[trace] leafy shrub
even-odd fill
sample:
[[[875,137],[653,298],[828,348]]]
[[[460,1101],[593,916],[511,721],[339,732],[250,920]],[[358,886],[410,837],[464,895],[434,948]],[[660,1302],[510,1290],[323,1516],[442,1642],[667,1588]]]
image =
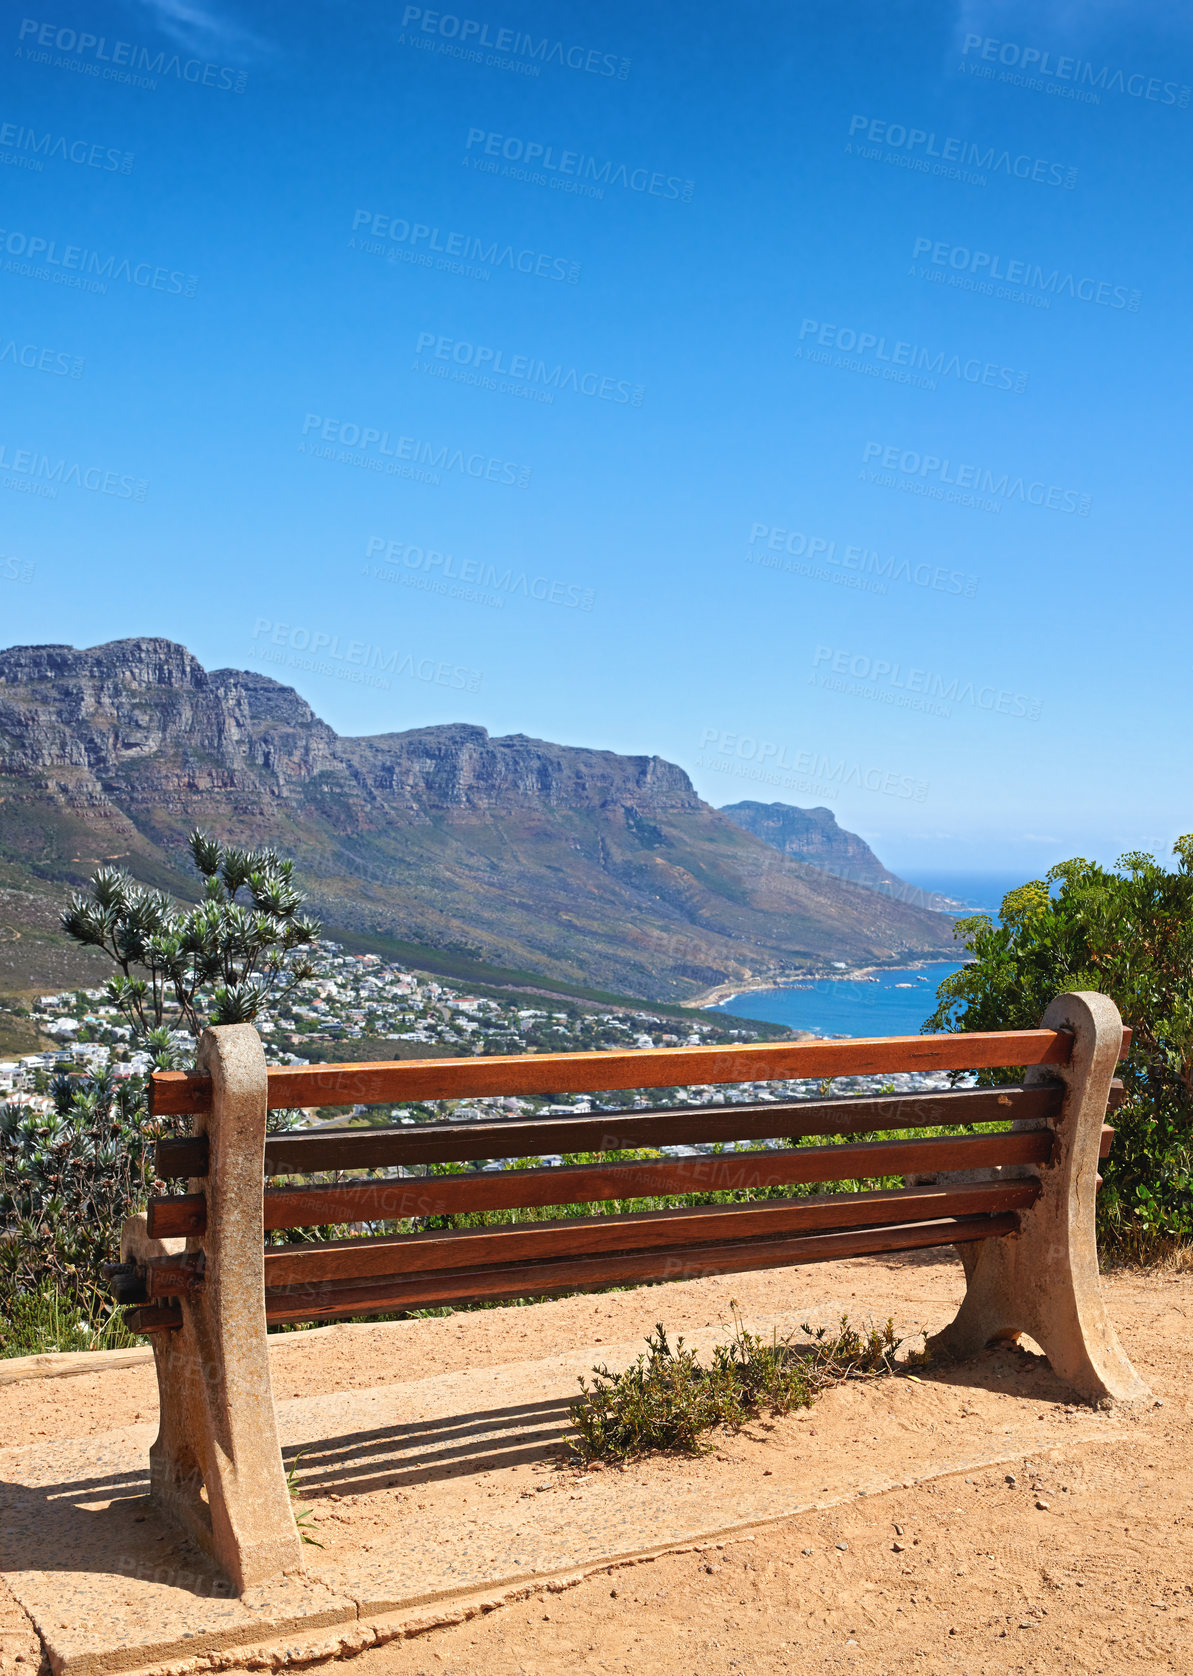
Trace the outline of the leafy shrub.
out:
[[[132,1027],[133,1044],[148,1051],[158,1068],[189,1067],[194,1058],[180,1042],[196,1039],[208,1024],[251,1022],[267,1003],[278,1004],[314,972],[304,952],[319,934],[318,924],[300,914],[303,898],[292,882],[292,864],[271,851],[228,848],[197,830],[189,839],[190,854],[202,881],[203,900],[193,908],[177,908],[163,892],[146,889],[118,869],[100,868],[62,914],[62,927],[76,942],[105,951],[121,971],[107,985],[107,997]],[[24,1353],[12,1346],[37,1339],[40,1348],[80,1348],[117,1332],[101,1265],[118,1258],[122,1221],[142,1207],[152,1188],[152,1144],[183,1125],[149,1120],[144,1079],[133,1077],[118,1088],[107,1072],[89,1077],[58,1076],[51,1082],[52,1111],[43,1113],[13,1102],[0,1109],[0,1311],[11,1324],[0,1345],[5,1355]]]
[[[1129,1097],[1115,1114],[1116,1141],[1101,1170],[1105,1181],[1098,1197],[1099,1232],[1106,1247],[1128,1257],[1154,1257],[1193,1237],[1193,836],[1185,836],[1174,847],[1178,868],[1169,872],[1150,856],[1135,851],[1121,857],[1114,872],[1079,858],[1054,866],[1043,880],[1026,884],[1004,897],[999,925],[983,914],[959,920],[956,931],[975,960],[941,983],[937,1009],[924,1025],[931,1031],[1034,1028],[1055,994],[1082,989],[1103,991],[1114,1000],[1133,1035],[1129,1057],[1119,1069]],[[983,1086],[1019,1080],[1020,1070],[980,1072]]]
[[[680,1337],[672,1349],[662,1322],[646,1340],[648,1348],[630,1367],[615,1375],[604,1364],[593,1369],[593,1384],[580,1377],[581,1396],[569,1411],[575,1435],[568,1443],[581,1463],[621,1461],[650,1452],[707,1453],[713,1446],[707,1434],[718,1427],[734,1432],[761,1413],[784,1414],[810,1405],[821,1388],[842,1380],[896,1373],[895,1352],[901,1347],[890,1319],[883,1328],[860,1333],[843,1316],[838,1335],[804,1325],[805,1342],[775,1336],[769,1341],[748,1331],[733,1304],[734,1334],[728,1342],[714,1346],[711,1365],[705,1366]]]
[[[134,1078],[118,1088],[105,1073],[85,1079],[57,1076],[51,1084],[52,1111],[45,1113],[10,1102],[0,1109],[0,1290],[10,1322],[21,1316],[21,1299],[40,1298],[33,1314],[47,1320],[55,1315],[97,1326],[112,1309],[100,1272],[102,1263],[118,1258],[121,1223],[145,1199],[151,1177],[151,1146],[158,1130],[147,1121],[142,1080]],[[47,1317],[45,1298],[53,1294],[58,1300]]]
[[[108,1313],[96,1322],[97,1310],[88,1316],[60,1289],[46,1282],[33,1290],[22,1290],[11,1295],[8,1301],[9,1311],[0,1322],[0,1357],[14,1357],[60,1351],[83,1351],[130,1348],[144,1342],[126,1328],[121,1311],[107,1304]]]

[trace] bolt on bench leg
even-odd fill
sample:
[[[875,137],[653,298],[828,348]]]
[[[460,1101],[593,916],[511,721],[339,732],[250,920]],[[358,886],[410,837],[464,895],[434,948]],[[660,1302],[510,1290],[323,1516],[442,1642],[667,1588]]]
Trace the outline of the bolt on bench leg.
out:
[[[205,1251],[204,1287],[181,1298],[182,1328],[153,1334],[161,1416],[158,1438],[151,1449],[151,1494],[224,1569],[238,1591],[303,1567],[301,1543],[296,1529],[282,1463],[270,1379],[264,1300],[263,1185],[268,1076],[260,1038],[250,1025],[208,1029],[200,1044],[197,1068],[212,1076],[212,1109],[196,1123],[209,1136],[209,1174],[191,1185],[207,1194],[206,1234],[187,1241],[188,1250]],[[147,1240],[142,1217],[125,1229],[129,1256],[165,1254],[167,1245]]]
[[[1038,1169],[1042,1192],[1034,1205],[1021,1213],[1019,1234],[983,1241],[961,1250],[967,1281],[966,1295],[953,1323],[929,1341],[929,1347],[967,1360],[992,1341],[1027,1334],[1043,1349],[1055,1374],[1083,1398],[1094,1402],[1146,1400],[1152,1394],[1131,1365],[1108,1318],[1100,1290],[1095,1228],[1095,1200],[1101,1130],[1122,1039],[1122,1022],[1111,999],[1090,991],[1059,995],[1047,1008],[1041,1027],[1071,1030],[1075,1041],[1068,1066],[1027,1069],[1025,1084],[1060,1078],[1067,1085],[1062,1114],[1050,1122],[1056,1137],[1052,1162]]]

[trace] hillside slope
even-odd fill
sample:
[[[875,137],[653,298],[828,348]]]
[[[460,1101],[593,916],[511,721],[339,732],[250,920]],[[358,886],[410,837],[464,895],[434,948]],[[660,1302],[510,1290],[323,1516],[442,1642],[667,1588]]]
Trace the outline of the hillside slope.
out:
[[[834,876],[851,880],[897,900],[933,910],[960,907],[952,898],[914,886],[886,869],[867,843],[857,835],[840,827],[832,811],[822,806],[806,809],[777,802],[766,804],[749,800],[722,807],[721,812],[737,825],[787,855],[806,862]]]
[[[357,739],[338,737],[295,691],[257,672],[205,670],[182,645],[139,637],[79,651],[66,646],[19,647],[0,653],[0,856],[9,879],[82,880],[100,860],[115,860],[145,880],[183,894],[191,889],[182,843],[194,824],[241,843],[272,843],[297,860],[314,908],[332,926],[381,934],[555,977],[661,1000],[685,998],[715,983],[776,975],[828,958],[870,962],[952,952],[950,922],[783,855],[698,798],[685,772],[662,759],[562,746],[461,723]]]

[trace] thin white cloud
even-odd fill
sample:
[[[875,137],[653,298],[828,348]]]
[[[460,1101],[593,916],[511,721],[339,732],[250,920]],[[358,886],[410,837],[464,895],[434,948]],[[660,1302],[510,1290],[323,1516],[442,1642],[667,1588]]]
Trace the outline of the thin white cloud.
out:
[[[1041,8],[1038,0],[1015,0],[995,6],[988,0],[960,0],[956,13],[958,39],[969,33],[1000,39],[1026,41],[1033,45],[1052,40],[1071,50],[1094,51],[1144,25],[1164,30],[1167,35],[1188,35],[1193,27],[1193,12],[1176,6],[1148,4],[1145,0],[1052,0],[1048,8]]]
[[[165,34],[189,50],[221,48],[225,51],[237,50],[241,55],[262,50],[266,43],[238,20],[196,0],[133,0],[137,10]]]

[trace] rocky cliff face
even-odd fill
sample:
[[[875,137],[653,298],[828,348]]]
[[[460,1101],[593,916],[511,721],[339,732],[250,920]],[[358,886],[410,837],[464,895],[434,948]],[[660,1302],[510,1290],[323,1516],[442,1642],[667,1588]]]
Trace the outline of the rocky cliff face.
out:
[[[863,839],[839,826],[832,811],[822,806],[805,809],[780,803],[764,804],[749,800],[722,807],[721,812],[742,828],[783,853],[837,877],[850,880],[895,898],[934,910],[960,906],[950,898],[915,887],[887,870]]]
[[[0,654],[0,859],[43,878],[82,879],[100,859],[117,859],[140,877],[182,892],[189,884],[182,844],[194,824],[241,843],[271,842],[297,859],[317,910],[333,925],[469,952],[494,963],[659,999],[682,997],[713,983],[781,973],[822,958],[877,960],[952,950],[949,922],[813,868],[701,802],[683,770],[657,757],[628,757],[514,736],[492,739],[482,727],[462,723],[358,739],[337,737],[295,691],[253,671],[205,671],[184,647],[163,639],[138,638],[79,651],[65,646],[17,647]]]
[[[735,823],[779,850],[839,876],[855,878],[859,882],[873,884],[894,879],[862,839],[840,828],[832,811],[825,807],[804,809],[777,802],[768,805],[750,800],[722,807],[722,813]]]
[[[483,727],[453,724],[408,732],[340,741],[341,754],[361,783],[383,798],[397,796],[428,812],[463,813],[595,809],[626,804],[650,813],[693,812],[702,806],[685,772],[658,757],[623,757],[615,753],[558,746],[521,735],[491,738]]]

